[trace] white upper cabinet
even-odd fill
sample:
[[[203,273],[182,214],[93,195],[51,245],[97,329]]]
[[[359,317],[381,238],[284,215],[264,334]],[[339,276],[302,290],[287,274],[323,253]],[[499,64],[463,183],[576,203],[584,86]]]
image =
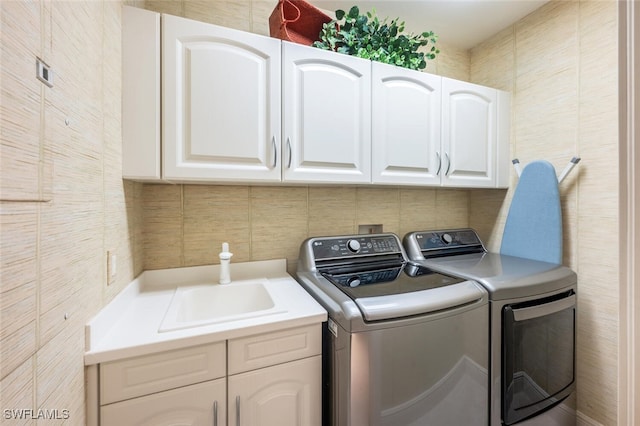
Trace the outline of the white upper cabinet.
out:
[[[500,162],[508,162],[508,134],[504,134],[504,124],[506,120],[508,133],[509,108],[508,97],[495,89],[443,77],[442,82],[442,152],[441,159],[443,186],[466,187],[489,187],[508,186],[503,181],[509,177],[507,173],[505,177],[505,168],[500,166]],[[499,99],[504,104],[499,106]]]
[[[161,180],[161,163],[161,107],[160,78],[161,72],[160,15],[143,9],[124,6],[122,16],[122,137],[123,141],[122,152],[122,170],[123,178],[141,180]]]
[[[280,138],[280,67],[281,57],[280,40],[168,15],[162,15],[162,28],[163,170],[165,180],[188,180],[249,181],[255,180],[280,181],[281,177],[279,156]]]
[[[381,63],[372,62],[372,183],[428,185],[439,185],[441,181],[438,169],[440,165],[439,158],[441,154],[441,77]]]
[[[284,180],[291,182],[369,183],[371,178],[370,166],[371,160],[371,61],[291,43],[283,42],[283,160]]]
[[[372,155],[372,182],[405,185],[424,185],[491,188],[508,186],[509,124],[510,110],[509,95],[492,88],[373,62]]]
[[[236,183],[379,184],[492,188],[509,186],[510,97],[508,93],[486,87],[249,33],[173,16],[125,6],[123,12],[123,178],[147,181]]]

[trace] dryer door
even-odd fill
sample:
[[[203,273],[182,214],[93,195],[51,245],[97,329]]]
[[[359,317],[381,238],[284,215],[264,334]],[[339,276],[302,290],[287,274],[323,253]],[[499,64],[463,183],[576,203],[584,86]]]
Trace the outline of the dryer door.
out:
[[[511,425],[548,409],[559,403],[571,393],[575,386],[575,331],[576,297],[573,290],[559,295],[539,300],[504,306],[502,315],[503,325],[502,350],[503,354],[502,373],[502,420],[507,425]]]

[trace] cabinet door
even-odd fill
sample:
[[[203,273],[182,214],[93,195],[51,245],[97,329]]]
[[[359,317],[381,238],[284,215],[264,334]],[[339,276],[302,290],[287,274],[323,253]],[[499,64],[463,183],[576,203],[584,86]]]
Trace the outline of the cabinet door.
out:
[[[204,425],[226,425],[226,379],[218,379],[216,380],[175,389],[108,405],[101,407],[101,418],[100,425],[105,426],[135,426]]]
[[[440,185],[441,161],[440,143],[441,113],[441,77],[384,64],[373,62],[372,101],[372,182],[379,183],[430,185]]]
[[[316,356],[232,376],[229,377],[229,425],[254,426],[321,426],[321,355]]]
[[[443,173],[443,186],[474,187],[496,187],[497,111],[497,90],[490,88],[443,77],[442,84],[443,95],[442,144],[444,157],[442,161]]]
[[[371,61],[314,48],[283,42],[283,72],[284,180],[295,182],[370,183],[371,105]]]
[[[281,51],[280,40],[163,14],[162,82],[163,110],[163,169],[164,179],[208,181],[279,181],[281,177],[279,152],[280,138],[280,83]]]

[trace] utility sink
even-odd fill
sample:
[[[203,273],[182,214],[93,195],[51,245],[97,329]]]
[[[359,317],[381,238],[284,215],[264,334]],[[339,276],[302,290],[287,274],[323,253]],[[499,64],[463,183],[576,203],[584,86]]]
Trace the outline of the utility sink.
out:
[[[176,290],[158,332],[165,332],[219,323],[223,323],[287,312],[275,303],[268,289],[267,280],[258,281],[233,282],[229,284],[204,284],[195,286],[179,287]]]

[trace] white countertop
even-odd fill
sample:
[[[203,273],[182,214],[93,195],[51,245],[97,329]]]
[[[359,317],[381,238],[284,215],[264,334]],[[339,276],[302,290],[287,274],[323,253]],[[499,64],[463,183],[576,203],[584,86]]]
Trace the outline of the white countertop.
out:
[[[271,296],[278,305],[287,307],[284,311],[268,315],[163,332],[158,331],[178,286],[218,285],[219,265],[145,271],[133,281],[92,319],[85,327],[85,366],[169,350],[280,330],[327,321],[327,313],[286,271],[286,260],[276,260],[230,264],[232,281],[229,285],[258,280],[267,284]]]

